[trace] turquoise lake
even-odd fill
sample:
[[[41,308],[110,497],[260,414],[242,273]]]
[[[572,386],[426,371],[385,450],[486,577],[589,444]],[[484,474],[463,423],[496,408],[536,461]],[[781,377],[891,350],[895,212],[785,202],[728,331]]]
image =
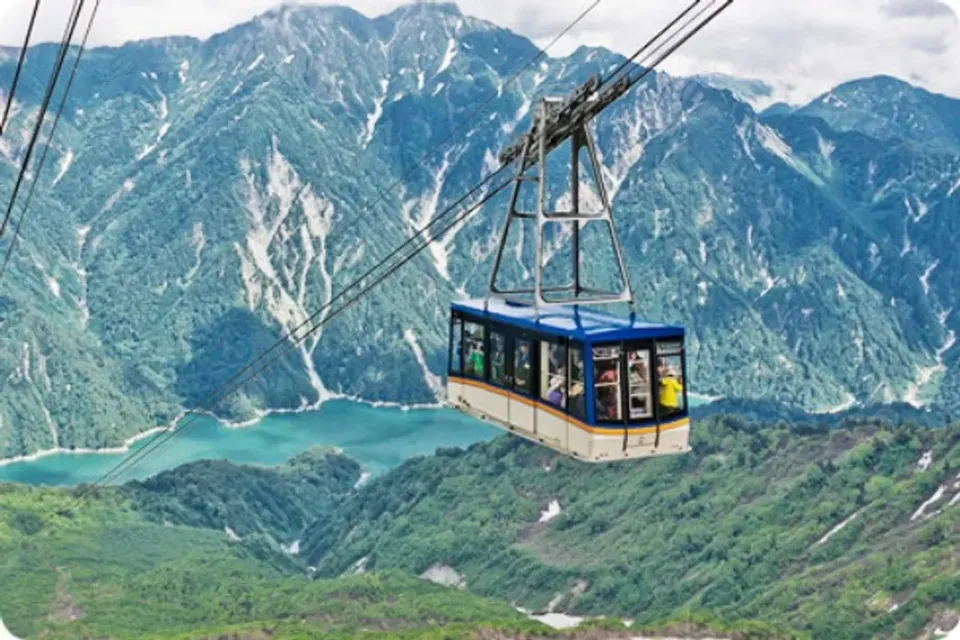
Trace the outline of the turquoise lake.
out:
[[[227,428],[213,418],[202,416],[123,473],[112,479],[111,484],[146,478],[188,462],[206,459],[225,459],[238,463],[275,466],[314,446],[336,446],[361,463],[365,471],[376,475],[399,465],[408,458],[431,454],[439,447],[466,447],[476,442],[490,440],[504,432],[451,409],[423,409],[377,408],[349,401],[333,401],[312,412],[269,415],[253,426],[242,428]],[[33,485],[66,486],[97,482],[127,456],[149,445],[156,435],[163,437],[168,434],[155,434],[134,443],[128,453],[103,454],[91,453],[50,455],[34,461],[19,462],[0,467],[0,482],[14,482]],[[690,397],[690,407],[702,404],[702,400]]]
[[[433,453],[438,447],[465,446],[499,436],[503,432],[484,423],[449,409],[412,409],[376,408],[348,401],[332,401],[315,411],[296,414],[276,414],[267,416],[256,425],[239,429],[226,427],[210,417],[199,417],[179,434],[143,458],[141,462],[116,478],[116,483],[145,478],[188,462],[204,459],[225,459],[239,463],[274,466],[313,446],[326,445],[338,447],[362,464],[364,470],[376,475],[397,466],[410,457]],[[132,445],[128,454],[55,454],[34,461],[20,462],[0,467],[0,482],[67,486],[98,481],[126,456],[148,445],[155,436],[149,436]]]

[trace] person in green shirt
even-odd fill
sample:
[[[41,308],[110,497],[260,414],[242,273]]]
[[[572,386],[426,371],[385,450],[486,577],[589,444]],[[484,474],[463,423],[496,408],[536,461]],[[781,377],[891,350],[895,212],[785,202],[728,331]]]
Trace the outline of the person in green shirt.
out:
[[[484,374],[484,357],[481,349],[476,349],[476,348],[471,351],[469,358],[470,367],[472,370],[474,375],[482,378]]]

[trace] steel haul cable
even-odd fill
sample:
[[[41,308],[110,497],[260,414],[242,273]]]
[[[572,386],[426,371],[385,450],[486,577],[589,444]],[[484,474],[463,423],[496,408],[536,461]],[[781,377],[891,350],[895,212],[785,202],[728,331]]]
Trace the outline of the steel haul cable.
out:
[[[27,51],[30,43],[38,12],[41,5],[41,0],[35,0],[35,2],[28,25],[26,33],[12,81],[10,91],[8,95],[2,118],[0,121],[0,135],[2,135],[8,121],[9,114],[15,97],[20,77],[24,64]]]
[[[71,41],[80,17],[84,0],[74,0],[74,2],[57,56],[54,63],[54,67],[42,101],[36,123],[33,129],[11,197],[2,222],[0,226],[0,237],[2,237],[6,229],[14,207],[19,191],[26,176],[28,166],[41,131],[45,117],[57,83]]]
[[[76,56],[49,135],[46,141],[45,147],[34,173],[32,183],[19,218],[15,227],[13,238],[6,252],[3,262],[0,266],[0,282],[2,280],[14,251],[17,240],[20,236],[21,226],[28,213],[30,205],[50,148],[56,132],[62,113],[70,92],[94,22],[102,0],[96,0],[79,49]]]

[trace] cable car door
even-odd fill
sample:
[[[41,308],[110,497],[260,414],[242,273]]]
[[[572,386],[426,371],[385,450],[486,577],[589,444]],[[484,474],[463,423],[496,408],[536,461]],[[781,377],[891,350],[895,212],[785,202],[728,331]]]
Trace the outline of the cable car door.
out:
[[[510,398],[510,423],[518,429],[531,434],[536,434],[534,392],[536,385],[536,378],[534,340],[529,336],[515,332],[508,337],[508,352],[511,356],[510,366],[512,387]]]

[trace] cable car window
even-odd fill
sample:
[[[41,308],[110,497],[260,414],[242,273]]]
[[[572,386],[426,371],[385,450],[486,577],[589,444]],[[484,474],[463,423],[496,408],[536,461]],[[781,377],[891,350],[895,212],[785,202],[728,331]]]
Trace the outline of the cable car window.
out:
[[[646,349],[636,349],[627,351],[627,366],[629,381],[629,418],[632,420],[653,417],[653,408],[651,397],[650,352]]]
[[[515,339],[514,358],[514,386],[516,390],[523,392],[527,394],[532,394],[533,383],[532,376],[532,358],[533,354],[532,343],[531,339],[521,338]]]
[[[544,341],[541,345],[541,389],[540,394],[541,398],[550,404],[561,408],[565,407],[565,399],[567,388],[567,358],[565,346]]]
[[[451,326],[450,363],[450,372],[454,374],[458,374],[462,373],[463,364],[462,366],[463,328],[462,319],[458,315],[451,318]]]
[[[568,351],[569,359],[570,384],[569,399],[569,410],[572,415],[582,420],[586,420],[585,388],[584,375],[585,367],[584,362],[583,351],[580,346],[570,346]]]
[[[659,383],[659,390],[658,397],[660,416],[668,418],[681,413],[685,410],[684,401],[684,377],[682,351],[682,345],[678,343],[657,343],[657,371]]]
[[[479,378],[484,378],[484,326],[470,321],[464,323],[464,352],[466,355],[466,361],[464,367],[464,372],[469,375]]]
[[[593,348],[595,408],[597,421],[613,421],[622,420],[620,365],[621,349],[617,346],[606,346]]]
[[[503,333],[496,331],[490,331],[490,359],[491,365],[490,380],[496,384],[506,386],[506,340]]]

